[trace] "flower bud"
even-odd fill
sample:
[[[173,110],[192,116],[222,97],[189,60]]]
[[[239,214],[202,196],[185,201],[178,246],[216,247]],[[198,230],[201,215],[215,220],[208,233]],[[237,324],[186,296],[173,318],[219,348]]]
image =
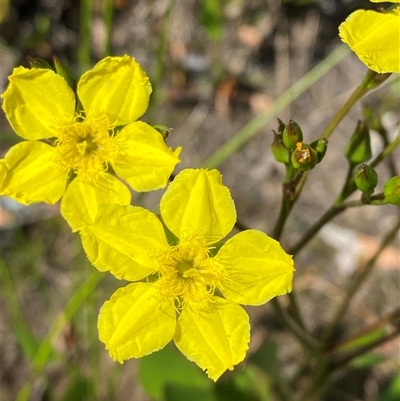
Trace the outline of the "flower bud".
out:
[[[55,56],[53,56],[54,66],[55,64],[55,69],[58,75],[62,76],[66,81],[69,87],[74,90],[76,86],[74,81],[69,71],[59,58]]]
[[[376,172],[373,168],[365,164],[361,164],[357,169],[355,175],[355,183],[358,189],[365,193],[372,193],[376,186],[378,181],[378,177]]]
[[[385,198],[389,204],[400,205],[400,177],[398,176],[394,176],[385,183],[384,188],[384,192]]]
[[[31,68],[39,68],[53,70],[53,69],[50,64],[46,61],[40,58],[36,58],[31,56],[27,56],[27,59],[29,63]]]
[[[302,142],[303,138],[302,130],[298,124],[292,120],[290,120],[288,126],[287,124],[284,130],[283,129],[282,139],[285,146],[290,150],[291,150],[295,149],[296,145],[298,142]]]
[[[271,150],[275,159],[279,162],[282,163],[288,164],[290,159],[290,153],[283,143],[282,139],[282,135],[274,131],[273,132],[274,136],[274,140],[271,146]]]
[[[366,124],[362,121],[358,121],[356,128],[347,145],[345,149],[345,155],[350,163],[356,165],[364,162],[370,159],[372,155],[371,151],[370,138],[369,130]]]
[[[296,143],[296,149],[292,152],[291,157],[291,162],[294,168],[303,171],[307,171],[312,169],[317,163],[318,158],[317,151],[308,145],[300,142]]]
[[[316,150],[317,154],[317,163],[320,163],[325,155],[327,148],[328,140],[324,138],[322,138],[315,141],[310,144],[311,147]]]

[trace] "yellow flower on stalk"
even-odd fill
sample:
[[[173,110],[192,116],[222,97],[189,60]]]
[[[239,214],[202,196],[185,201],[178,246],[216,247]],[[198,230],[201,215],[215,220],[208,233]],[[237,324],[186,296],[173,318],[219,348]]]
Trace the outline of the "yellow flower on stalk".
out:
[[[94,223],[83,228],[81,232],[82,242],[90,261],[101,271],[109,271],[118,278],[134,282],[117,290],[101,308],[98,323],[100,341],[104,342],[112,358],[122,363],[125,359],[142,357],[162,348],[173,339],[179,350],[189,359],[205,370],[211,379],[217,380],[225,370],[231,369],[245,358],[250,335],[250,326],[247,312],[237,304],[262,305],[273,297],[291,292],[294,269],[292,257],[283,250],[278,242],[258,230],[247,230],[233,236],[222,245],[218,244],[232,229],[236,220],[235,207],[228,188],[222,184],[221,175],[217,170],[189,169],[182,171],[169,186],[160,203],[161,221],[156,215],[140,207],[113,205],[101,205]]]
[[[149,125],[137,120],[147,109],[152,88],[147,75],[133,58],[126,56],[120,57],[106,57],[80,77],[77,87],[77,98],[63,77],[49,69],[17,67],[9,78],[10,83],[3,96],[3,109],[10,123],[18,135],[26,140],[12,147],[1,162],[2,176],[1,194],[11,197],[24,204],[43,201],[53,205],[63,196],[61,212],[74,230],[79,230],[83,224],[92,221],[100,204],[130,204],[131,196],[129,189],[111,173],[115,173],[137,191],[148,191],[165,187],[169,177],[179,160],[180,147],[174,151],[167,147],[161,135]],[[66,187],[68,182],[75,174],[76,178]]]
[[[380,12],[372,10],[358,10],[352,13],[339,27],[339,35],[344,43],[349,45],[363,63],[370,69],[378,73],[400,73],[400,7],[398,6],[394,10]],[[393,3],[400,3],[400,0],[387,0]],[[375,3],[380,3],[380,0],[370,0]]]

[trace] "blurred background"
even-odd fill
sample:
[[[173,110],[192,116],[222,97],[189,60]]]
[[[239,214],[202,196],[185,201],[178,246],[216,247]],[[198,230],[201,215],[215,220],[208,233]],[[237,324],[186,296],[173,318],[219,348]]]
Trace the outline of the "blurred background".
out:
[[[28,67],[27,56],[42,58],[52,64],[52,55],[59,57],[77,78],[107,54],[134,56],[148,74],[153,85],[151,105],[141,120],[173,128],[166,142],[173,147],[182,146],[181,163],[176,169],[205,166],[218,168],[235,201],[240,224],[270,233],[279,213],[284,166],[275,161],[270,150],[278,118],[287,123],[291,118],[301,125],[306,143],[315,140],[366,73],[366,67],[342,45],[338,36],[338,25],[356,8],[378,8],[367,0],[147,0],[140,1],[118,0],[0,0],[0,86],[3,94],[13,67],[21,65]],[[37,204],[25,207],[3,196],[0,205],[1,251],[0,400],[131,400],[136,401],[169,400],[235,401],[284,399],[285,381],[291,379],[300,390],[310,379],[308,371],[299,369],[307,358],[307,353],[275,316],[269,304],[255,308],[247,308],[252,324],[252,339],[246,361],[224,375],[216,385],[208,380],[201,370],[178,354],[173,346],[139,361],[131,360],[121,365],[112,361],[98,339],[96,324],[99,308],[122,283],[110,275],[102,275],[90,266],[82,250],[78,235],[73,235],[58,213],[58,206]],[[295,287],[299,305],[308,329],[316,338],[326,325],[346,291],[346,285],[377,249],[381,240],[399,215],[396,206],[367,206],[347,210],[327,225],[296,258]],[[304,190],[289,219],[281,241],[286,250],[332,205],[344,182],[347,166],[343,150],[366,108],[383,124],[389,139],[393,140],[399,130],[400,80],[394,75],[355,106],[331,137],[325,159],[310,174]],[[362,355],[332,377],[325,400],[361,400],[394,401],[400,393],[399,358],[399,340],[395,337],[369,353]],[[382,253],[364,286],[356,295],[335,336],[337,343],[392,312],[399,304],[399,237]],[[19,140],[1,112],[0,152],[2,156]],[[379,182],[377,192],[381,192],[384,183],[399,166],[399,151],[378,167]],[[147,194],[133,194],[133,204],[145,206],[156,212],[163,190]],[[378,155],[384,145],[380,134],[371,131],[373,156]],[[237,143],[223,153],[215,153],[227,143]]]

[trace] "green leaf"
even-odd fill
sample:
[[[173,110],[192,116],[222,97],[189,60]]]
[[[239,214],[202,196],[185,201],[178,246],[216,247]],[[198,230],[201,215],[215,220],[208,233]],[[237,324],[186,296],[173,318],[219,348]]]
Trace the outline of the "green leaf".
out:
[[[400,398],[400,373],[397,373],[394,377],[388,389],[381,395],[379,397],[377,401],[398,401]]]
[[[95,400],[95,395],[93,383],[86,379],[88,378],[79,377],[75,377],[74,381],[71,384],[68,388],[64,396],[60,401],[74,401],[79,400],[83,401],[88,400]]]
[[[362,346],[365,346],[378,339],[385,336],[386,332],[387,331],[383,328],[379,328],[377,329],[372,331],[362,336],[355,339],[344,344],[343,345],[340,349],[341,352],[351,351],[352,350]]]
[[[149,355],[139,360],[139,378],[142,385],[147,394],[157,400],[171,400],[168,395],[175,394],[181,389],[181,392],[186,394],[187,388],[191,388],[194,393],[205,394],[212,390],[213,384],[197,366],[188,360],[171,344],[157,352]]]
[[[210,38],[214,40],[217,40],[221,38],[223,34],[223,15],[220,0],[205,0],[200,4],[202,5],[201,10],[200,16],[201,20],[201,24],[205,29]]]
[[[386,359],[384,356],[376,353],[367,353],[369,354],[362,355],[356,358],[352,361],[351,366],[358,368],[367,368],[375,366],[385,361]]]
[[[250,362],[257,366],[266,373],[272,377],[276,377],[278,371],[279,373],[279,368],[277,358],[277,351],[278,347],[275,342],[264,342],[257,351],[250,359]]]
[[[166,401],[218,401],[211,387],[207,389],[201,388],[196,388],[192,386],[184,385],[180,385],[174,384],[172,385],[167,385],[165,389],[165,397]]]

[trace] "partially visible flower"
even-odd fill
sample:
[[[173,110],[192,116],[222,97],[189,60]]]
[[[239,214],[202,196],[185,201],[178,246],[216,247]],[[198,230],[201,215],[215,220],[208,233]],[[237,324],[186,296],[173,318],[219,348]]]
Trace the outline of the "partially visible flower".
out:
[[[110,172],[114,172],[137,191],[155,190],[166,186],[168,179],[179,159],[180,148],[174,151],[167,147],[161,135],[149,125],[137,120],[147,110],[151,89],[149,79],[138,63],[129,56],[105,58],[92,69],[82,75],[77,88],[78,100],[65,80],[51,70],[42,68],[27,69],[23,67],[15,68],[9,79],[10,84],[3,96],[3,108],[10,123],[18,135],[28,140],[13,146],[2,161],[2,184],[1,193],[25,204],[43,201],[52,205],[64,196],[60,211],[74,230],[79,230],[83,224],[92,221],[100,204],[115,203],[127,205],[131,202],[130,190]],[[66,189],[68,180],[76,176]]]
[[[380,12],[371,10],[358,10],[352,13],[339,27],[339,35],[343,42],[347,43],[365,65],[370,69],[378,73],[400,73],[400,6],[391,11]],[[393,3],[400,3],[400,0],[387,0]],[[370,0],[378,4],[381,0]]]
[[[189,359],[197,363],[213,380],[217,380],[226,369],[231,369],[245,358],[250,335],[249,319],[244,309],[237,304],[260,305],[274,297],[291,291],[294,268],[292,258],[281,247],[279,243],[260,231],[247,230],[233,236],[218,249],[217,242],[224,238],[232,229],[236,219],[235,207],[227,187],[222,184],[220,173],[216,170],[190,169],[181,172],[169,186],[160,203],[162,223],[157,216],[140,207],[112,205],[102,205],[94,223],[83,228],[81,234],[83,245],[90,261],[101,271],[109,271],[118,278],[135,282],[117,290],[101,309],[98,322],[100,340],[104,342],[112,358],[122,363],[125,359],[142,357],[162,348],[173,339],[179,350]],[[164,230],[163,222],[168,229]]]

